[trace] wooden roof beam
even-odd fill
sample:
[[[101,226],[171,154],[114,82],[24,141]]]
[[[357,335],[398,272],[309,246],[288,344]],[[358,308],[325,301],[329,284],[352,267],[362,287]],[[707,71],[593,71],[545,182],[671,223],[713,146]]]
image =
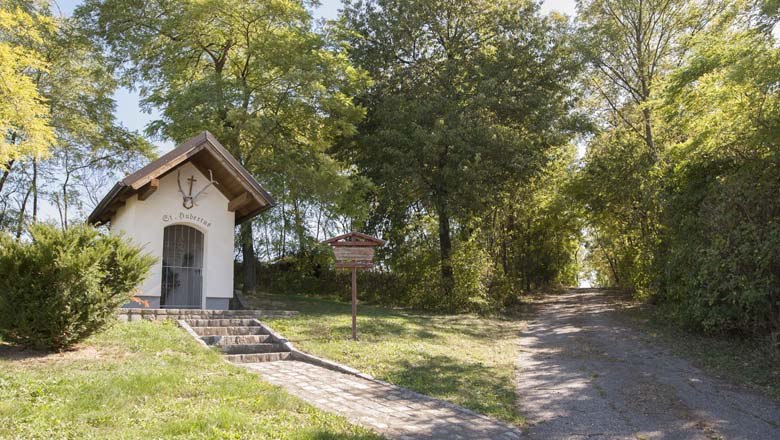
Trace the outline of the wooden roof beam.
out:
[[[138,194],[138,200],[143,201],[153,194],[159,187],[160,180],[156,178],[153,178],[145,185],[141,188]]]
[[[254,199],[249,192],[243,192],[243,193],[229,201],[228,206],[228,211],[234,212],[247,203]]]

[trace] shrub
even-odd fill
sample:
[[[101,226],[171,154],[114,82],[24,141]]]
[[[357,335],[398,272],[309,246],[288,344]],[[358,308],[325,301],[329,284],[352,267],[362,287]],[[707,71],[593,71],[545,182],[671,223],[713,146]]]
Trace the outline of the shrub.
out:
[[[417,246],[407,246],[396,252],[395,256],[386,260],[386,266],[370,271],[361,270],[358,276],[358,295],[361,301],[395,307],[408,307],[418,310],[441,312],[465,312],[492,313],[511,303],[517,296],[510,280],[499,270],[493,267],[489,254],[473,240],[455,240],[452,261],[455,277],[451,295],[445,295],[442,290],[438,251],[432,243],[421,243]],[[258,289],[262,291],[283,294],[305,294],[351,301],[351,276],[349,270],[334,270],[331,250],[326,248],[324,253],[320,250],[302,256],[293,256],[271,263],[258,263],[257,268]]]
[[[6,235],[0,235],[0,334],[3,339],[35,348],[64,349],[105,327],[115,316],[116,309],[130,300],[134,290],[145,278],[155,258],[143,254],[140,248],[130,245],[121,237],[102,234],[90,226],[76,226],[64,231],[48,225],[39,224],[30,227],[30,241],[16,241]]]
[[[663,275],[666,288],[662,299],[670,305],[676,317],[692,327],[711,333],[734,332],[752,335],[769,335],[780,340],[780,206],[774,201],[780,189],[777,167],[762,159],[741,163],[739,169],[731,170],[724,165],[707,167],[697,164],[681,169],[687,173],[671,198],[666,269]]]

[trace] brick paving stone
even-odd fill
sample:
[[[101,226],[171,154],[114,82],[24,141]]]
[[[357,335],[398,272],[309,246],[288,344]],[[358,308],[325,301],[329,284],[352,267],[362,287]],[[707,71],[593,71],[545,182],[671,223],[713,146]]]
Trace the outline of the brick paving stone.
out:
[[[276,361],[270,362],[240,364],[251,370],[259,373],[270,383],[284,387],[291,393],[325,411],[334,412],[347,418],[350,422],[370,428],[390,439],[407,440],[451,440],[455,439],[484,440],[502,439],[513,440],[522,438],[520,430],[512,426],[476,413],[453,404],[389,384],[341,373],[314,365],[295,361]]]

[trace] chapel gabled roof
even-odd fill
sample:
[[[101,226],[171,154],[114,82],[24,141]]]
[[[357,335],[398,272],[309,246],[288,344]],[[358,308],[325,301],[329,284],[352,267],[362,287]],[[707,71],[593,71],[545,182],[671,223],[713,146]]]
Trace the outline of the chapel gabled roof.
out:
[[[218,183],[216,187],[229,201],[229,209],[235,211],[237,224],[247,220],[275,205],[274,199],[210,132],[205,131],[181,143],[174,149],[116,183],[88,217],[88,222],[92,224],[102,224],[108,222],[129,197],[138,194],[139,200],[143,200],[156,190],[160,179],[186,163],[191,163],[204,175],[209,176],[209,171]]]

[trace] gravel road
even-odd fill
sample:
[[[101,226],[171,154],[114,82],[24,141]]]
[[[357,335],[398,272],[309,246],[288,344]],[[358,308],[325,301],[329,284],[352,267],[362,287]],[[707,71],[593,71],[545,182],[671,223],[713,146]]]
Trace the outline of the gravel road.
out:
[[[700,370],[651,341],[649,337],[613,316],[618,299],[596,289],[575,289],[564,294],[547,297],[538,308],[521,338],[518,377],[518,390],[520,409],[529,422],[528,437],[534,439],[715,439],[780,440],[780,402],[770,400],[708,376]]]

